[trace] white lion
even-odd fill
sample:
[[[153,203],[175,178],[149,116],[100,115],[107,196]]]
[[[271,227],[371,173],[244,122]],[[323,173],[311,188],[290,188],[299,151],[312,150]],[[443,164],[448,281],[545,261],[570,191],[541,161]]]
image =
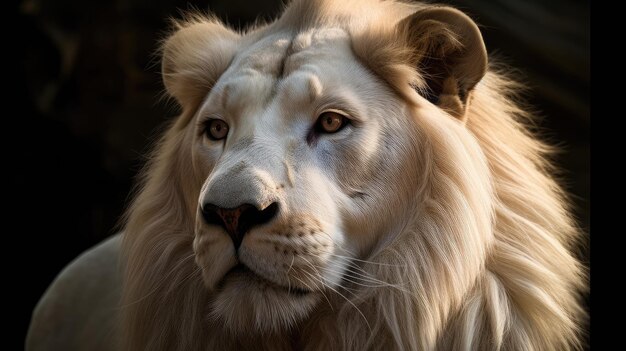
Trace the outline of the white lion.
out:
[[[511,99],[518,87],[488,67],[486,49],[476,24],[460,11],[447,7],[386,1],[294,0],[277,20],[237,34],[213,18],[195,16],[178,23],[163,45],[163,78],[167,92],[183,109],[155,149],[128,214],[121,245],[116,237],[76,261],[57,280],[36,309],[27,344],[29,349],[224,350],[566,350],[579,348],[583,314],[578,297],[586,284],[582,268],[569,251],[578,238],[563,192],[550,176],[549,149],[524,127],[530,116]],[[119,277],[113,268],[120,256],[123,273]]]

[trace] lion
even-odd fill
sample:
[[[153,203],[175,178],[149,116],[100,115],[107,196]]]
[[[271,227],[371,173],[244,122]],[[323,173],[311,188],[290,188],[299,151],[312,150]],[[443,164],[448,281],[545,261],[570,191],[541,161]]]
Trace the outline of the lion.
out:
[[[277,19],[237,33],[212,16],[191,15],[177,21],[162,46],[162,73],[165,91],[182,109],[151,154],[125,221],[123,235],[104,245],[109,264],[120,261],[121,273],[109,273],[96,288],[76,288],[83,296],[114,296],[86,301],[92,311],[108,311],[100,326],[92,320],[71,345],[141,350],[581,350],[585,313],[580,300],[586,288],[585,269],[571,252],[582,236],[572,217],[566,194],[556,182],[550,158],[553,150],[530,131],[533,116],[517,102],[521,86],[510,79],[506,69],[490,63],[479,28],[471,18],[455,8],[429,4],[371,0],[293,0]],[[31,326],[30,346],[42,338]],[[36,316],[51,316],[40,303]]]

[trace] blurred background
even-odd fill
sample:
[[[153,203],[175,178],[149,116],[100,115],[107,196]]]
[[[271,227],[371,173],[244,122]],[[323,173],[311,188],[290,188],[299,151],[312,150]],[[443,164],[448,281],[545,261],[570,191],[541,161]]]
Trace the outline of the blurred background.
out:
[[[176,115],[176,108],[158,101],[162,88],[155,50],[167,27],[167,17],[179,17],[179,10],[209,9],[235,28],[243,27],[259,18],[272,18],[281,8],[282,0],[217,0],[205,1],[151,0],[83,1],[75,0],[25,0],[17,2],[14,24],[7,33],[16,40],[14,54],[17,79],[12,88],[21,115],[8,117],[9,128],[4,133],[11,143],[7,150],[12,168],[9,172],[13,209],[10,220],[20,224],[21,232],[14,233],[23,246],[18,249],[30,263],[13,280],[18,287],[16,345],[21,349],[33,307],[59,271],[82,251],[116,232],[116,225],[129,199],[129,192],[149,145],[157,137],[163,123]],[[539,0],[459,0],[445,1],[469,13],[481,26],[488,50],[501,61],[515,67],[530,88],[528,100],[543,117],[539,124],[545,138],[562,147],[556,161],[564,171],[561,176],[564,185],[571,191],[580,226],[589,234],[590,114],[589,96],[590,86],[589,47],[590,43],[589,2],[582,0],[556,0],[548,2]],[[588,249],[580,249],[580,257],[588,261]]]

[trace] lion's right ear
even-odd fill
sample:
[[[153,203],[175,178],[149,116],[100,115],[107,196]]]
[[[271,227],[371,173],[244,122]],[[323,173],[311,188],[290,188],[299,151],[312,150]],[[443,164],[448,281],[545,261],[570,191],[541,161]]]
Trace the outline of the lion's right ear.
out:
[[[452,7],[431,7],[417,12],[401,21],[399,25],[400,32],[404,34],[407,45],[413,49],[413,63],[423,76],[428,90],[426,96],[429,100],[458,118],[464,120],[470,94],[475,86],[483,77],[487,70],[487,52],[479,29],[472,19],[462,12]]]
[[[218,20],[213,18],[193,18],[192,20],[175,23],[174,31],[165,41],[162,48],[162,69],[163,81],[168,94],[176,99],[183,109],[194,108],[206,95],[221,75],[227,68],[236,52],[239,35],[226,27]]]

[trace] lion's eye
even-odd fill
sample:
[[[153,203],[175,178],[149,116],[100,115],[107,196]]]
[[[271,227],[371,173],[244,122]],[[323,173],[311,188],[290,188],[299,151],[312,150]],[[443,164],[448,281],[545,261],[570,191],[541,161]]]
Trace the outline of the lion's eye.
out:
[[[205,132],[208,138],[212,140],[219,140],[223,139],[227,136],[229,128],[227,124],[223,120],[215,119],[211,119],[206,122],[206,130]]]
[[[329,133],[335,133],[342,129],[348,122],[348,119],[344,116],[336,112],[328,111],[321,114],[318,119],[316,123],[316,128],[318,132]]]

